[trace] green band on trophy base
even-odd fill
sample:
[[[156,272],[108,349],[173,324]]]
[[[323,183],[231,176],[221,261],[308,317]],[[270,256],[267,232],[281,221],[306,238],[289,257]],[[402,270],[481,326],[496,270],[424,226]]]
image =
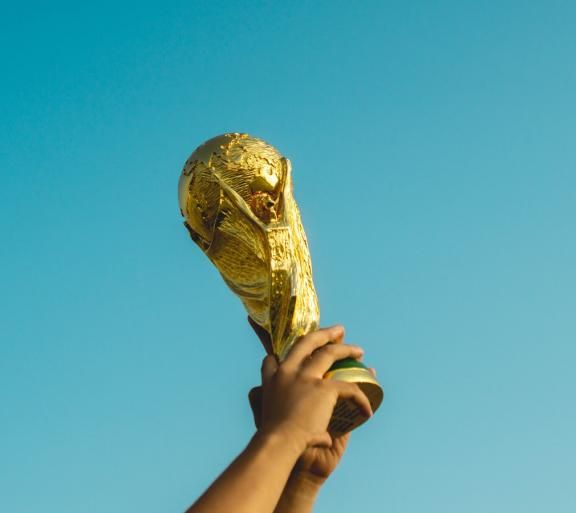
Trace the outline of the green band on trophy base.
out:
[[[367,369],[367,367],[361,362],[352,358],[344,358],[346,359],[339,360],[334,363],[328,372],[340,369],[349,368],[358,368]]]

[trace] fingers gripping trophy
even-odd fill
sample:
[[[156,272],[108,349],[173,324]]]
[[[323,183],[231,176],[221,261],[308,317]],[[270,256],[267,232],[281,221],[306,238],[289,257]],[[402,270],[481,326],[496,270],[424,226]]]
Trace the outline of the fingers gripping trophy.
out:
[[[319,307],[313,282],[311,264],[307,241],[293,193],[290,161],[263,140],[246,134],[229,133],[212,138],[196,149],[185,163],[179,182],[179,202],[185,225],[194,241],[217,268],[228,286],[242,301],[252,322],[268,334],[272,351],[281,362],[297,339],[319,327]],[[356,383],[367,396],[374,412],[383,400],[383,391],[370,370],[357,360],[347,359],[336,362],[324,378]],[[336,405],[328,430],[336,437],[362,424],[367,419],[352,400],[342,399]]]

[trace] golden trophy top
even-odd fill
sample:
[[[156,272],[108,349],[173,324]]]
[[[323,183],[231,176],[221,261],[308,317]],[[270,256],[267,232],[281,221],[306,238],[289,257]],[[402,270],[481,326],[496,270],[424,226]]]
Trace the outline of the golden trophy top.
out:
[[[212,138],[196,149],[185,163],[178,186],[180,209],[191,237],[218,269],[226,283],[235,294],[239,296],[251,318],[270,334],[273,352],[282,359],[298,337],[319,328],[319,310],[313,282],[309,249],[293,193],[290,161],[265,141],[247,134],[229,133]]]

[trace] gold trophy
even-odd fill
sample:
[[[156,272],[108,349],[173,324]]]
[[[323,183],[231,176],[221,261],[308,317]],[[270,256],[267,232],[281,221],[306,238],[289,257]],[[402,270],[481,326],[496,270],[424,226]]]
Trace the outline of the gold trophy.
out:
[[[180,211],[191,237],[217,268],[228,286],[242,301],[252,321],[269,335],[271,351],[283,361],[296,339],[319,328],[319,309],[312,277],[311,264],[307,241],[293,193],[290,161],[263,140],[242,133],[229,133],[212,138],[196,149],[185,163],[178,186]],[[350,358],[336,362],[324,377],[356,383],[367,396],[374,412],[383,400],[383,390],[370,370],[360,362]],[[351,400],[340,400],[336,405],[328,430],[335,436],[348,432],[363,423],[367,419]]]

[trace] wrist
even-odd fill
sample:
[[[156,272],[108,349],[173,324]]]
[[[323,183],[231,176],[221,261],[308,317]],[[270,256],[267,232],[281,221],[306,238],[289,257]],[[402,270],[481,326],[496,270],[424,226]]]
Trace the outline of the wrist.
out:
[[[285,492],[311,499],[311,500],[315,499],[320,489],[326,480],[326,479],[312,474],[307,471],[301,471],[294,469],[289,479],[285,488]]]
[[[308,438],[305,432],[296,426],[285,424],[281,424],[273,427],[264,427],[257,431],[255,436],[270,443],[274,443],[282,445],[290,449],[295,454],[297,459],[304,451],[308,445]]]
[[[307,447],[307,441],[299,432],[290,428],[290,427],[281,425],[273,428],[263,428],[258,430],[254,436],[254,441],[265,446],[278,447],[288,452],[295,463]]]

